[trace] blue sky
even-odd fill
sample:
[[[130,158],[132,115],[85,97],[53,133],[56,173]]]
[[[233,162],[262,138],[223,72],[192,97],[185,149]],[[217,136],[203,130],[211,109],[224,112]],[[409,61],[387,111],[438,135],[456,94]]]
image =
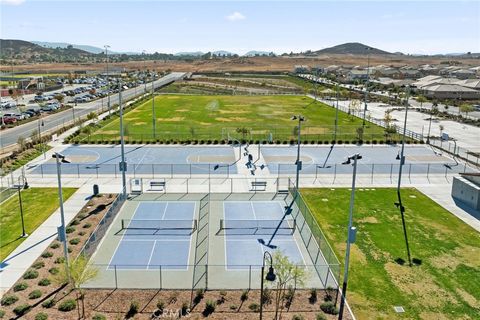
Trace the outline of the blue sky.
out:
[[[315,50],[346,42],[359,42],[392,52],[399,51],[407,53],[425,53],[480,52],[480,1],[353,1],[226,1],[111,1],[80,1],[0,0],[1,38],[46,41],[65,42],[98,46],[109,44],[114,51],[163,52],[226,50],[241,53],[251,50],[273,51],[277,53],[294,51]]]

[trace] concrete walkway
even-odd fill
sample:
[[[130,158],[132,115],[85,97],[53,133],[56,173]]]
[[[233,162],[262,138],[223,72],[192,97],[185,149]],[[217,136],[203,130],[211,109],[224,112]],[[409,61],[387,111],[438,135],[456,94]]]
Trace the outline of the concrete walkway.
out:
[[[0,268],[0,296],[2,296],[24,273],[49,245],[57,235],[57,227],[61,225],[60,209],[58,209],[42,224],[1,263]],[[64,203],[65,215],[65,219],[67,224],[74,218],[84,205],[88,202],[88,198],[91,194],[89,186],[84,186],[79,189]],[[58,199],[53,200],[58,202]]]

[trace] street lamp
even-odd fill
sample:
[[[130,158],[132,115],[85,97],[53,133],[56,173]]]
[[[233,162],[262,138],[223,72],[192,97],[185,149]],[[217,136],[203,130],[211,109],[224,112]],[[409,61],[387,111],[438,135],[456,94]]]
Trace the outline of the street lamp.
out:
[[[148,92],[147,91],[147,77],[146,60],[146,50],[143,50],[142,53],[144,56],[144,93]]]
[[[155,140],[156,136],[156,123],[155,106],[155,102],[154,85],[154,81],[152,81],[152,121],[153,137]]]
[[[66,159],[64,155],[56,152],[51,157],[56,159],[57,174],[58,184],[58,191],[60,208],[61,220],[61,225],[58,229],[58,233],[60,241],[62,241],[64,250],[64,254],[68,278],[70,278],[69,269],[69,259],[68,254],[67,237],[66,232],[64,212],[63,199],[61,180],[61,163],[70,163],[70,161]]]
[[[397,196],[398,200],[395,204],[400,211],[406,247],[408,260],[411,267],[412,265],[411,256],[409,247],[408,236],[407,232],[405,219],[404,215],[405,209],[402,203],[400,187],[401,187],[402,168],[405,162],[404,152],[407,121],[408,109],[408,101],[410,88],[408,85],[406,88],[405,112],[403,134],[402,141],[402,145],[399,160],[400,160],[398,177],[397,190]]]
[[[363,129],[365,126],[365,120],[367,108],[368,92],[369,79],[370,73],[369,75],[370,63],[370,51],[373,49],[369,47],[366,47],[365,50],[367,50],[368,54],[367,55],[367,77],[365,90],[364,103],[364,109],[362,125]]]
[[[45,126],[44,125],[44,123],[43,119],[38,119],[38,140],[40,144],[41,142],[41,127]],[[44,156],[44,159],[46,159],[46,153],[45,146],[42,144],[41,143]]]
[[[21,190],[23,189],[25,190],[29,188],[28,182],[27,182],[25,177],[22,175],[17,179],[20,180],[18,184],[13,186],[14,189],[17,189],[19,200],[20,215],[21,219],[22,227],[22,233],[21,237],[25,239],[28,235],[25,231],[24,217],[23,212],[23,205],[22,201]],[[24,179],[24,183],[20,183],[20,182],[21,177],[22,178]]]
[[[123,187],[122,194],[124,200],[126,197],[126,176],[127,164],[125,160],[124,141],[123,115],[122,93],[122,80],[120,77],[119,82],[119,106],[120,126],[121,148],[121,161],[119,164],[119,168],[122,173],[122,189]]]
[[[339,97],[339,89],[338,82],[335,87],[336,87],[336,101],[335,118],[335,125],[334,136],[334,140],[333,144],[337,143],[336,142],[337,137],[338,121],[338,115]]]
[[[265,278],[265,280],[271,282],[275,281],[276,277],[273,266],[273,259],[271,254],[267,251],[265,251],[263,257],[261,272],[261,282],[260,303],[260,320],[262,320],[263,316],[263,301],[264,281],[264,276],[265,262],[268,257],[270,262],[269,270]]]
[[[355,243],[356,233],[356,227],[353,227],[353,213],[354,203],[355,189],[357,166],[357,160],[362,159],[361,155],[357,153],[349,157],[346,161],[341,164],[350,165],[352,158],[354,162],[353,167],[352,188],[351,192],[349,214],[349,218],[347,236],[347,243],[345,261],[344,273],[342,291],[342,297],[339,310],[339,320],[342,320],[344,307],[346,300],[346,295],[348,278],[348,274],[350,253],[350,249],[351,243]]]
[[[108,58],[108,48],[110,48],[110,46],[108,45],[104,45],[106,56],[106,77],[107,81],[108,89],[110,89],[110,83],[108,79],[109,79]],[[110,93],[108,93],[108,98],[107,107],[110,115],[111,110],[110,109]]]
[[[301,135],[301,122],[305,121],[304,117],[300,115],[296,115],[298,116],[294,116],[290,119],[294,121],[298,119],[298,133],[297,146],[297,150],[296,169],[296,185],[297,193],[295,194],[298,194],[299,184],[299,175],[300,171],[302,168],[302,163],[300,159],[300,155]]]

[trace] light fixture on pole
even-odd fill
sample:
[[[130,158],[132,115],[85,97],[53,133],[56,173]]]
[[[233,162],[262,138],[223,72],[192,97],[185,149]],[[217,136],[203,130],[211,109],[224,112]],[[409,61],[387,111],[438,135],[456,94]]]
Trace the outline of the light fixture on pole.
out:
[[[142,53],[144,56],[144,93],[148,92],[147,91],[147,77],[146,60],[146,50],[143,50]]]
[[[347,236],[347,241],[345,261],[343,282],[342,289],[341,301],[339,311],[339,320],[342,320],[343,316],[343,312],[346,301],[346,297],[348,278],[350,251],[351,243],[354,243],[356,238],[356,229],[353,225],[353,213],[355,192],[355,188],[357,167],[357,160],[363,159],[361,155],[357,153],[351,156],[345,161],[341,164],[350,164],[352,159],[354,161],[353,166],[352,188],[351,192],[349,212],[349,218]]]
[[[337,143],[336,142],[337,137],[338,121],[338,116],[339,98],[339,88],[338,83],[335,85],[336,89],[336,101],[335,118],[335,122],[334,135],[333,144]]]
[[[370,72],[369,74],[370,68],[370,51],[373,49],[369,47],[365,47],[368,53],[367,56],[367,76],[365,89],[364,104],[364,110],[363,115],[362,126],[364,129],[365,125],[365,120],[367,109],[368,92],[369,88],[368,89],[369,84],[369,80]]]
[[[299,185],[299,174],[302,169],[302,162],[300,159],[301,138],[301,123],[306,120],[303,116],[299,115],[291,117],[293,118],[290,119],[294,121],[298,119],[298,131],[297,146],[297,150],[296,169],[296,186],[297,192],[295,196],[295,198],[298,193]]]
[[[395,203],[395,205],[400,211],[402,222],[403,229],[408,261],[410,266],[412,266],[412,262],[411,257],[409,245],[405,218],[404,215],[405,209],[402,203],[400,186],[401,188],[402,169],[405,162],[405,158],[404,154],[405,144],[406,131],[408,111],[408,103],[410,87],[406,85],[405,115],[404,120],[403,134],[402,137],[402,145],[400,155],[400,160],[398,177],[397,190],[397,194],[398,202]]]
[[[155,102],[154,85],[154,81],[152,81],[152,121],[153,137],[155,141],[156,135],[156,123],[155,106]]]
[[[28,235],[25,230],[24,216],[23,213],[23,204],[22,200],[21,191],[23,188],[24,190],[29,188],[29,186],[25,176],[21,175],[18,179],[18,184],[13,186],[13,189],[16,189],[18,193],[19,203],[20,213],[22,228],[22,233],[21,237],[25,239]],[[24,178],[22,179],[24,180],[21,184],[20,179]]]
[[[262,320],[263,316],[263,304],[264,280],[264,276],[265,262],[267,258],[271,261],[270,262],[269,270],[266,276],[265,275],[265,280],[271,282],[275,281],[276,277],[273,266],[273,259],[271,254],[267,251],[265,251],[263,257],[261,272],[261,282],[260,303],[260,320]]]
[[[108,45],[104,45],[106,56],[106,77],[108,88],[109,90],[110,88],[109,76],[108,61],[109,63],[108,56],[108,48],[110,48],[110,46]],[[111,108],[110,110],[111,105],[110,104],[110,92],[108,93],[107,106],[110,116]]]
[[[123,115],[122,91],[123,87],[122,84],[122,80],[120,77],[119,82],[119,107],[120,127],[120,131],[121,153],[121,161],[119,164],[119,168],[122,173],[122,196],[124,200],[126,197],[126,178],[127,164],[125,160],[124,141]]]
[[[70,279],[69,268],[69,261],[67,241],[66,229],[64,213],[63,198],[61,180],[61,163],[71,163],[65,157],[65,156],[59,153],[55,152],[51,157],[56,159],[56,160],[58,187],[59,203],[60,207],[61,221],[61,225],[58,229],[58,235],[60,240],[63,244],[65,261],[68,278]]]

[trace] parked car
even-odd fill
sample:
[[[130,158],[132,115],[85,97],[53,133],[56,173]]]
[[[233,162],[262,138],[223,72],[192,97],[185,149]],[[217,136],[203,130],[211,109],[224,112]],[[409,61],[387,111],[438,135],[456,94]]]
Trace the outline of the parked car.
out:
[[[30,118],[32,115],[30,113],[26,112],[22,112],[21,115],[25,118],[23,119],[27,119]]]
[[[17,119],[13,117],[6,116],[2,116],[2,120],[4,124],[13,124],[17,122]]]

